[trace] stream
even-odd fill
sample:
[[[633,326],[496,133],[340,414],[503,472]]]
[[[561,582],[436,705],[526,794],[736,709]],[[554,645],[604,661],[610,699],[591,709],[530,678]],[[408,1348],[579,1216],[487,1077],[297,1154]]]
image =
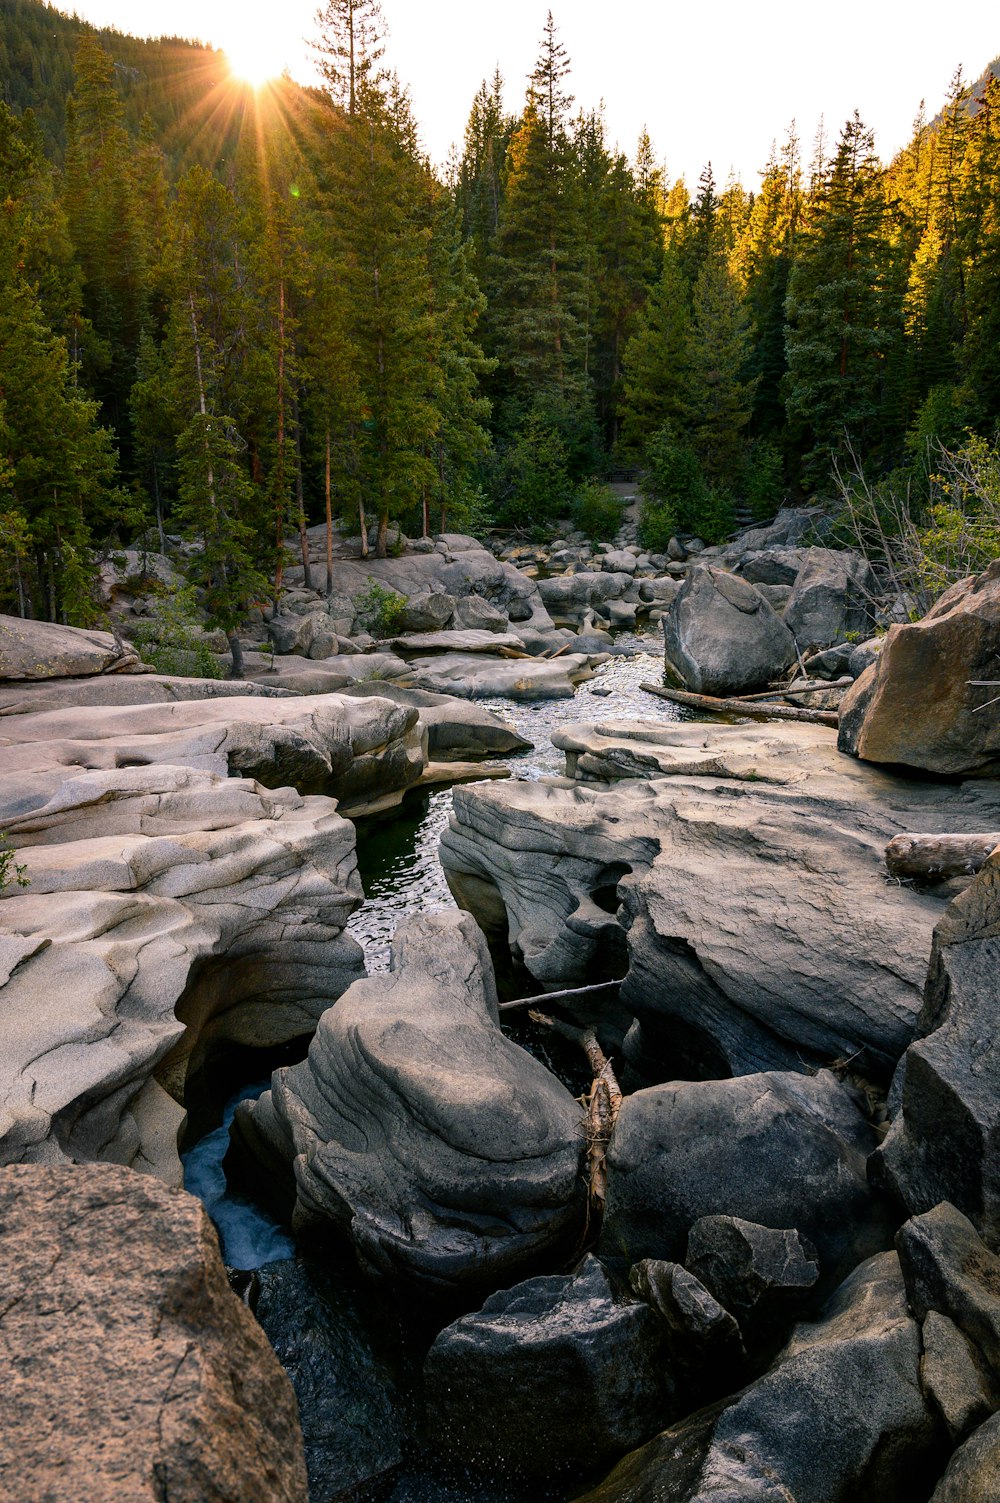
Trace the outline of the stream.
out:
[[[398,924],[409,915],[455,907],[438,858],[439,839],[452,807],[451,788],[414,795],[386,819],[366,821],[358,829],[358,862],[366,899],[346,927],[363,948],[369,973],[388,970],[390,941]],[[567,724],[629,719],[670,721],[686,717],[671,704],[641,691],[641,682],[662,682],[662,660],[657,636],[626,634],[617,637],[618,652],[568,699],[524,703],[502,698],[482,702],[533,742],[533,749],[494,761],[507,763],[514,778],[534,780],[564,774],[564,756],[551,745],[550,733]],[[225,1105],[221,1124],[203,1137],[183,1156],[186,1187],[203,1201],[218,1231],[224,1260],[230,1266],[248,1271],[295,1255],[295,1245],[285,1229],[251,1199],[228,1188],[222,1163],[229,1141],[229,1126],[239,1101],[254,1098],[268,1088],[269,1076],[241,1087]],[[486,1487],[481,1478],[463,1482],[442,1478],[418,1459],[403,1470],[391,1495],[391,1503],[507,1503],[513,1495]],[[543,1031],[519,1019],[505,1031],[543,1060],[576,1092],[585,1088],[590,1078],[572,1048],[539,1036]]]

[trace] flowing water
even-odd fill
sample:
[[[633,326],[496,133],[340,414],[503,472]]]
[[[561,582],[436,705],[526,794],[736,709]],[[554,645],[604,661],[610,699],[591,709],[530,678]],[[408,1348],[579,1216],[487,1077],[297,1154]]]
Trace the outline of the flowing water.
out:
[[[387,970],[390,940],[399,922],[412,914],[454,907],[438,857],[438,843],[453,806],[450,788],[413,797],[386,819],[362,823],[358,830],[358,861],[366,898],[347,928],[363,947],[370,973]],[[657,638],[627,635],[618,636],[619,652],[569,699],[527,704],[501,698],[485,703],[533,743],[533,749],[503,759],[514,777],[532,780],[564,774],[564,756],[551,745],[550,734],[559,727],[596,721],[634,719],[671,721],[684,717],[672,704],[641,691],[641,682],[662,683],[662,665]],[[269,1084],[267,1078],[243,1087],[226,1104],[221,1125],[201,1139],[184,1157],[185,1185],[203,1200],[219,1232],[224,1259],[230,1266],[250,1270],[294,1254],[291,1238],[262,1208],[228,1188],[222,1162],[228,1143],[229,1125],[239,1101],[258,1096]],[[525,1492],[487,1484],[481,1479],[454,1480],[441,1476],[418,1450],[399,1477],[388,1503],[518,1503]],[[510,1030],[520,1043],[542,1057],[575,1092],[583,1088],[584,1078],[572,1047],[554,1049],[519,1019]],[[534,1488],[535,1503],[565,1495],[559,1488],[550,1493]]]

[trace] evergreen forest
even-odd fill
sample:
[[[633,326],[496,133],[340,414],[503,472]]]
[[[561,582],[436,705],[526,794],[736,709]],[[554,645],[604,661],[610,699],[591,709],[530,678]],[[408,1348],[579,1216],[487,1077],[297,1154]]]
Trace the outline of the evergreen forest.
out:
[[[916,497],[931,487],[940,448],[994,444],[1000,413],[1000,84],[990,70],[971,88],[956,75],[939,115],[917,117],[909,145],[887,164],[858,114],[805,148],[785,126],[757,184],[671,181],[645,134],[630,158],[609,141],[601,111],[575,101],[570,61],[549,14],[520,112],[507,113],[501,77],[486,78],[472,100],[461,150],[441,173],[427,161],[404,84],[383,69],[384,27],[377,0],[324,0],[314,38],[324,86],[308,90],[285,78],[257,92],[229,77],[222,54],[178,39],[141,40],[95,29],[36,0],[2,0],[0,25],[0,610],[84,626],[100,619],[94,580],[102,557],[131,544],[161,551],[173,537],[209,624],[233,638],[250,607],[280,591],[290,540],[313,524],[341,518],[383,557],[396,536],[497,527],[542,533],[596,496],[615,472],[639,473],[646,498],[645,542],[656,547],[677,528],[723,539],[740,509],[767,516],[786,499],[833,495],[846,474],[864,475],[867,495],[900,486]]]

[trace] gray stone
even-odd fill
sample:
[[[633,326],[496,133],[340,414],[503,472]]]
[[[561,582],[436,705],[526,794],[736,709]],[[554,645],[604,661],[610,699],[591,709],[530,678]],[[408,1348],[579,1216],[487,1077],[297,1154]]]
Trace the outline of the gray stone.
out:
[[[792,587],[788,585],[774,584],[756,584],[755,587],[772,608],[779,614],[784,611],[790,597]]]
[[[848,665],[848,671],[854,679],[858,679],[864,671],[876,661],[884,641],[883,637],[875,636],[855,645],[851,650]]]
[[[547,608],[558,621],[576,625],[581,625],[588,610],[601,606],[613,599],[622,599],[636,587],[631,574],[611,572],[579,572],[573,574],[539,580],[538,590]]]
[[[662,576],[643,580],[639,587],[640,599],[647,603],[669,604],[676,596],[680,588],[678,581],[670,576]]]
[[[794,1228],[776,1229],[736,1217],[712,1215],[695,1221],[689,1232],[684,1264],[737,1319],[745,1335],[756,1335],[770,1326],[786,1325],[799,1310],[820,1275],[819,1259],[814,1247]]]
[[[693,1273],[676,1263],[654,1259],[644,1259],[633,1265],[628,1276],[634,1294],[647,1302],[665,1324],[671,1361],[688,1383],[707,1378],[726,1391],[735,1386],[745,1358],[739,1325],[734,1317]],[[689,1393],[685,1393],[685,1408],[695,1407]],[[703,1401],[704,1393],[701,1387],[697,1394],[698,1401]]]
[[[772,1369],[745,1390],[677,1424],[625,1460],[579,1503],[790,1503],[875,1503],[910,1503],[923,1496],[940,1463],[940,1433],[919,1386],[920,1332],[909,1314],[896,1256],[887,1252],[861,1265],[845,1281],[818,1322],[800,1325]]]
[[[526,649],[525,641],[520,635],[505,631],[501,635],[488,628],[460,628],[445,631],[417,633],[391,638],[387,645],[397,652],[414,653],[438,652],[451,654],[466,653],[505,655],[512,652],[523,653]]]
[[[646,1304],[617,1299],[599,1262],[589,1255],[574,1275],[537,1277],[490,1297],[479,1312],[465,1316],[439,1334],[425,1362],[425,1390],[431,1434],[437,1449],[478,1469],[542,1481],[562,1473],[587,1474],[649,1438],[666,1418],[662,1342],[658,1322]]]
[[[590,677],[592,657],[583,655],[566,653],[556,660],[507,660],[470,651],[465,653],[445,652],[433,657],[417,657],[408,666],[416,686],[435,692],[473,699],[490,699],[502,696],[521,701],[572,698],[577,684]]]
[[[417,708],[421,726],[428,731],[428,749],[432,759],[461,761],[507,755],[531,748],[532,744],[497,715],[475,702],[390,683],[354,684],[343,692],[349,696],[363,698],[374,697],[391,699],[394,703]]]
[[[460,630],[484,631],[494,633],[507,633],[509,626],[508,617],[489,602],[477,594],[457,598],[454,605],[453,625]]]
[[[923,1008],[917,1023],[918,1039],[905,1053],[892,1094],[893,1124],[872,1165],[873,1176],[902,1202],[911,1214],[927,1211],[946,1198],[973,1219],[990,1245],[1000,1249],[1000,1049],[995,1032],[1000,992],[1000,854],[995,852],[969,887],[955,899],[936,925]]]
[[[145,671],[137,653],[128,643],[121,647],[110,633],[72,628],[52,623],[22,620],[16,617],[0,616],[0,681],[37,680],[72,678],[97,674]]]
[[[403,633],[438,631],[446,627],[451,620],[455,607],[455,599],[443,592],[425,592],[408,599],[401,621],[401,629]]]
[[[771,548],[751,550],[743,553],[739,565],[739,572],[747,582],[759,586],[793,586],[799,573],[808,562],[813,551],[822,553],[826,551],[786,545],[779,545]]]
[[[606,975],[609,964],[629,968],[621,1000],[639,1021],[627,1044],[629,1059],[646,1080],[745,1073],[860,1056],[866,1073],[887,1078],[912,1038],[922,1002],[932,931],[947,907],[948,895],[885,884],[883,857],[887,841],[904,831],[969,833],[1000,828],[1000,790],[983,779],[955,786],[894,777],[837,755],[833,731],[817,726],[732,726],[611,722],[558,732],[553,742],[565,751],[572,786],[521,782],[458,790],[440,853],[452,890],[546,987],[581,983]]]
[[[294,1225],[301,1233],[347,1235],[367,1273],[434,1294],[467,1298],[516,1280],[571,1249],[583,1219],[581,1111],[569,1093],[542,1065],[502,1035],[491,962],[483,935],[468,916],[449,911],[406,920],[395,932],[391,972],[356,983],[321,1019],[306,1062],[274,1073],[270,1092],[238,1109],[233,1131],[237,1142],[265,1165],[294,1169],[296,1199]]]
[[[297,614],[289,611],[273,616],[267,624],[267,632],[276,653],[284,655],[293,653],[308,656],[319,620],[326,624],[326,612],[313,611],[308,614]]]
[[[0,717],[65,710],[72,706],[110,705],[117,706],[156,704],[210,699],[273,698],[293,698],[293,692],[253,682],[224,679],[203,679],[154,674],[102,674],[80,679],[64,679],[0,684]]]
[[[929,1503],[995,1503],[1000,1494],[1000,1413],[984,1423],[955,1453]]]
[[[215,1233],[200,1201],[117,1165],[21,1165],[0,1170],[0,1328],[6,1373],[0,1396],[0,1470],[4,1499],[53,1503],[245,1503],[307,1503],[303,1449],[292,1388],[254,1318],[229,1289]]]
[[[765,685],[795,661],[795,644],[790,632],[760,593],[744,581],[717,568],[699,566],[691,570],[663,620],[666,667],[694,692],[717,696],[745,692]]]
[[[342,1278],[324,1271],[317,1263],[289,1260],[268,1264],[253,1275],[250,1304],[294,1388],[305,1447],[310,1499],[371,1497],[370,1489],[387,1484],[401,1464],[405,1432],[396,1380],[381,1341]]]
[[[910,1304],[919,1320],[924,1320],[931,1310],[948,1317],[970,1341],[996,1376],[1000,1378],[1000,1258],[986,1247],[970,1221],[949,1202],[943,1202],[931,1211],[908,1220],[899,1231],[896,1241]]]
[[[816,1247],[825,1276],[840,1274],[889,1241],[888,1222],[868,1187],[864,1166],[875,1137],[849,1093],[825,1070],[814,1077],[776,1072],[718,1081],[672,1083],[634,1092],[621,1105],[608,1152],[608,1192],[600,1249],[606,1259],[624,1259],[629,1265],[646,1257],[681,1261],[694,1223],[707,1216],[738,1217],[779,1229],[793,1226]]]
[[[986,1373],[981,1359],[953,1321],[931,1309],[922,1322],[923,1355],[921,1361],[921,1380],[924,1390],[941,1415],[953,1444],[958,1443],[999,1408],[996,1379]]]
[[[851,644],[846,642],[838,646],[828,648],[807,658],[804,663],[806,675],[811,678],[836,679],[846,675],[849,671],[852,649]]]
[[[824,647],[847,640],[848,634],[869,632],[873,624],[872,602],[876,586],[871,567],[859,554],[816,549],[797,577],[783,616],[785,624],[794,635],[801,653],[812,647]]]

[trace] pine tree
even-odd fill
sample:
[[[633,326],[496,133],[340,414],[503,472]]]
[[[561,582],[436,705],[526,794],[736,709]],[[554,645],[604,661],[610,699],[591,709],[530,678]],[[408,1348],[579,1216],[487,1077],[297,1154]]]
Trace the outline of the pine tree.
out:
[[[704,474],[710,482],[732,489],[740,482],[755,380],[745,378],[750,346],[750,321],[720,245],[706,257],[694,289],[692,322],[689,329],[686,393],[687,425]]]
[[[687,391],[691,342],[691,310],[688,286],[675,249],[667,248],[660,280],[649,298],[636,331],[625,350],[620,447],[623,456],[640,459],[653,435],[666,426],[682,428],[688,417]]]
[[[863,448],[878,441],[883,362],[889,342],[884,303],[886,207],[882,171],[874,152],[873,135],[856,114],[846,124],[827,174],[811,196],[788,291],[786,411],[806,454],[806,473],[814,482],[826,479],[831,458],[842,451],[847,439]]]
[[[316,17],[320,30],[319,39],[314,45],[318,55],[320,70],[330,97],[353,118],[364,107],[366,95],[371,91],[378,92],[380,78],[376,67],[383,54],[384,23],[379,0],[326,0]]]
[[[124,126],[121,102],[115,89],[113,60],[93,36],[82,35],[76,53],[76,87],[68,109],[65,201],[71,237],[83,273],[84,311],[99,344],[82,370],[91,388],[102,403],[105,417],[116,428],[130,462],[128,395],[135,378],[135,362],[148,314],[147,249],[136,187],[131,144]]]

